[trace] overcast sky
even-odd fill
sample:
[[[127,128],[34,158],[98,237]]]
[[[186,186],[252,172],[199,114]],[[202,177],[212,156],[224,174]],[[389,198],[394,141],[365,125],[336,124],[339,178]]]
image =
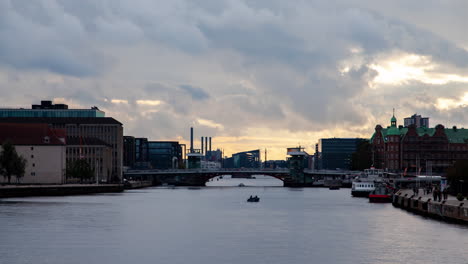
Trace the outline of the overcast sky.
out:
[[[449,126],[468,127],[468,1],[404,0],[387,1],[363,0],[324,1],[244,0],[174,0],[168,1],[138,0],[0,0],[0,107],[27,107],[45,98],[77,108],[96,106],[123,123],[125,134],[157,140],[178,140],[187,143],[190,125],[194,127],[197,148],[200,136],[213,136],[213,148],[224,148],[226,154],[253,149],[268,149],[268,159],[284,159],[286,148],[301,145],[310,153],[314,152],[314,145],[321,137],[370,137],[376,124],[389,125],[393,107],[400,124],[403,118],[415,113],[430,117],[431,127],[439,123]]]

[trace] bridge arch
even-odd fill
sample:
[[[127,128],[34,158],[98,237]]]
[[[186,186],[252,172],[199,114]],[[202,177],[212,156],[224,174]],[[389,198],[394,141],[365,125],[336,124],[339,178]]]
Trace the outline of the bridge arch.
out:
[[[221,176],[229,175],[234,176],[232,175],[240,176],[244,176],[249,177],[247,176],[262,175],[267,176],[275,178],[284,182],[284,181],[286,177],[284,174],[270,173],[264,173],[254,172],[256,173],[250,172],[241,171],[237,172],[221,172],[207,173],[205,177],[207,183],[210,179]]]

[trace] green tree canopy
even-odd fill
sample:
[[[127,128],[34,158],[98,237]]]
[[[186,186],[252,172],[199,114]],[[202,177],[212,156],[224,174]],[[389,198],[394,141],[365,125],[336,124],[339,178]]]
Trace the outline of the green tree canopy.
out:
[[[8,183],[11,183],[11,178],[13,175],[17,177],[17,182],[19,182],[20,178],[24,176],[26,164],[27,161],[21,156],[17,154],[15,147],[10,141],[5,141],[2,146],[2,151],[0,154],[0,172],[8,181]]]
[[[77,159],[79,160],[72,161],[67,164],[66,175],[68,179],[72,178],[79,179],[81,183],[88,180],[92,179],[94,175],[94,171],[91,167],[89,163],[84,159]]]
[[[370,168],[372,165],[372,157],[371,144],[367,141],[363,141],[358,145],[357,150],[357,151],[352,154],[351,161],[351,169],[353,170],[357,170],[362,171],[362,170]]]

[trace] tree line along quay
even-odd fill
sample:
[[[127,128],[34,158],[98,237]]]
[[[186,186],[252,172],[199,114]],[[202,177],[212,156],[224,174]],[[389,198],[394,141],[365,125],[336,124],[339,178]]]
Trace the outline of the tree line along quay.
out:
[[[327,170],[352,170],[361,171],[372,166],[376,168],[384,169],[389,177],[408,177],[418,175],[438,175],[447,177],[452,195],[466,196],[468,191],[468,129],[454,127],[447,128],[440,124],[430,128],[428,118],[415,115],[404,119],[404,125],[397,125],[395,114],[391,117],[389,126],[376,125],[374,133],[368,138],[321,138],[311,154],[300,148],[301,155],[290,155],[286,160],[267,160],[267,151],[252,150],[236,153],[229,157],[225,156],[222,148],[213,148],[212,137],[201,136],[199,147],[195,147],[192,128],[190,136],[190,147],[178,141],[152,141],[146,138],[139,138],[124,134],[123,124],[112,117],[106,117],[105,113],[96,106],[86,109],[70,109],[64,104],[55,104],[51,101],[42,101],[37,105],[32,105],[30,109],[20,108],[13,109],[7,108],[0,109],[0,142],[2,146],[0,161],[3,184],[38,185],[93,184],[107,185],[124,183],[125,171],[146,170],[211,170],[232,168],[271,169],[289,169],[288,181],[290,186],[309,186],[319,178],[304,177],[304,170],[319,172]]]

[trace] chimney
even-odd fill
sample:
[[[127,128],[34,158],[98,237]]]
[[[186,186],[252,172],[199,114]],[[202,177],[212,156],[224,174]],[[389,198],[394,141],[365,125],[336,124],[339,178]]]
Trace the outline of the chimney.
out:
[[[193,153],[193,127],[191,127],[190,130],[190,153]]]
[[[205,156],[207,154],[208,146],[208,137],[205,137]]]
[[[201,138],[201,152],[199,153],[203,154],[204,149],[204,145],[203,142],[204,144],[203,137],[201,137]]]
[[[212,137],[209,137],[209,150],[211,153],[212,149]]]

